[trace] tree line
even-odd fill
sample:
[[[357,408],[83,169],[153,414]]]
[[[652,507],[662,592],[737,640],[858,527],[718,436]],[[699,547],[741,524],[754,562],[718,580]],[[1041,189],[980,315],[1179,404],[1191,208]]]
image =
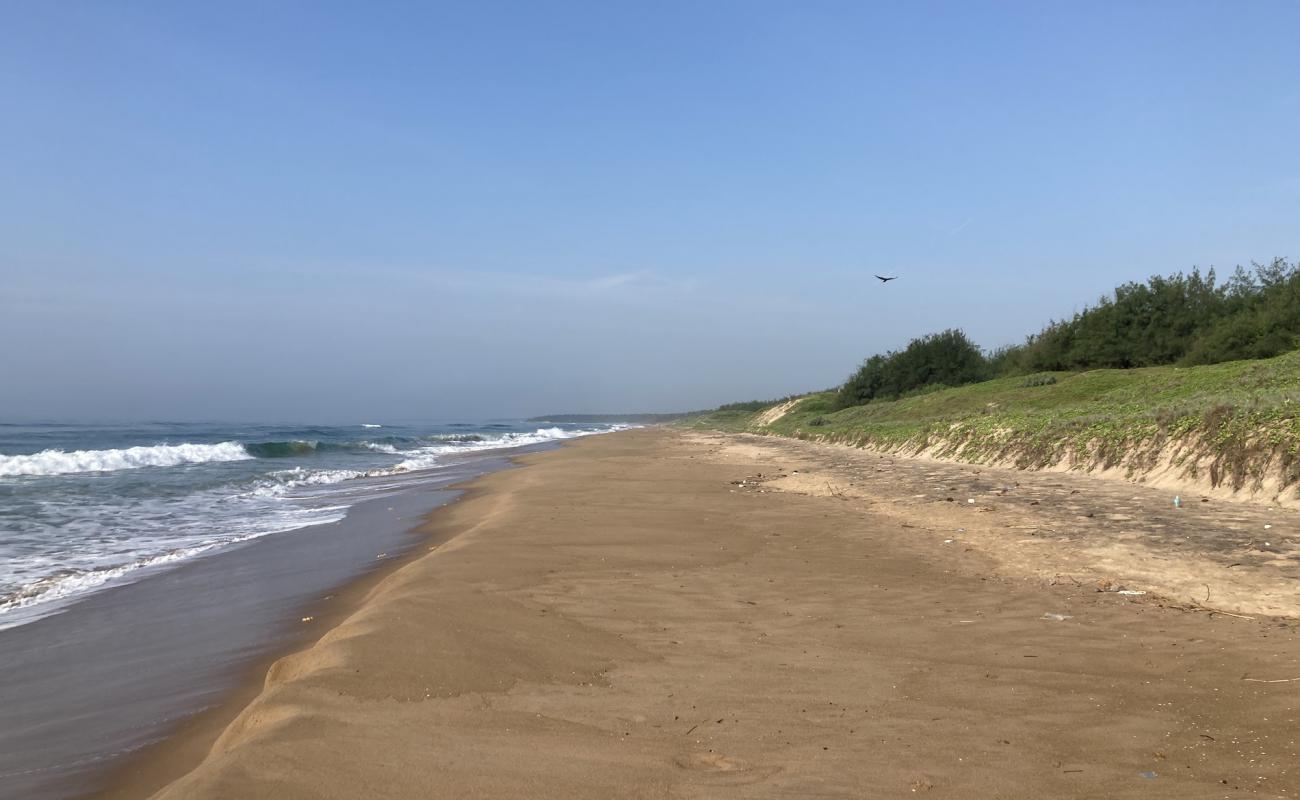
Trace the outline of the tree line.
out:
[[[986,353],[960,330],[953,329],[915,339],[901,350],[870,356],[838,390],[835,404],[841,408],[995,378],[1049,371],[1072,371],[1103,368],[1128,368],[1174,364],[1191,365],[1271,357],[1300,347],[1300,264],[1278,258],[1269,263],[1237,268],[1229,280],[1219,283],[1214,270],[1151,277],[1146,283],[1128,282],[1067,320],[1053,321],[1023,342]]]

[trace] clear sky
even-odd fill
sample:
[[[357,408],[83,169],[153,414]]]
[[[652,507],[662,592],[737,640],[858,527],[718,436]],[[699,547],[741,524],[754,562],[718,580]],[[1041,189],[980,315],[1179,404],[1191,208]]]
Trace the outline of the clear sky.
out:
[[[555,411],[678,410],[836,385],[863,357],[931,331],[960,326],[985,347],[1016,341],[1124,281],[1156,273],[1300,255],[1300,87],[1295,56],[1300,3],[1290,2],[744,2],[290,3],[13,2],[0,4],[0,417],[330,420],[507,416]],[[871,273],[902,276],[882,287]]]

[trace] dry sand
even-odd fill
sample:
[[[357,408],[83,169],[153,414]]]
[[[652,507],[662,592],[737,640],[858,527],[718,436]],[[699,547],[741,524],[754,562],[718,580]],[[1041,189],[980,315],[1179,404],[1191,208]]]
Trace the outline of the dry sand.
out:
[[[949,462],[917,457],[904,458],[861,449],[772,437],[694,433],[689,436],[714,458],[739,464],[755,461],[783,467],[750,477],[739,488],[748,491],[778,491],[834,497],[963,547],[973,547],[997,560],[998,573],[1057,582],[1089,582],[1157,594],[1174,602],[1249,615],[1300,617],[1300,512],[1263,503],[1233,502],[1195,492],[1193,487],[1136,486],[1124,480],[1083,473],[1020,470]],[[1182,507],[1172,505],[1179,490]]]
[[[202,730],[157,749],[124,776],[113,797],[145,797],[158,775],[185,773],[156,794],[162,798],[599,798],[776,797],[1141,798],[1294,797],[1300,794],[1300,680],[1300,645],[1294,618],[1213,614],[1159,598],[1098,591],[1082,540],[1097,517],[1080,516],[1071,538],[1043,537],[1029,567],[1007,557],[1010,520],[1029,525],[1043,504],[1001,509],[987,497],[960,512],[944,499],[911,497],[909,477],[876,472],[872,490],[845,491],[864,464],[793,443],[704,436],[654,429],[582,439],[559,451],[526,457],[526,467],[481,478],[465,498],[431,517],[429,551],[386,578],[314,646],[276,662],[261,691],[205,750],[201,763],[191,763]],[[1286,568],[1252,561],[1232,568],[1285,595]],[[823,475],[831,490],[790,480],[794,459]],[[988,530],[967,540],[947,533],[962,512]],[[1055,558],[1075,572],[1068,581],[1043,581],[1037,569]],[[1194,540],[1179,557],[1214,557]],[[1096,524],[1096,536],[1116,538],[1123,531]]]

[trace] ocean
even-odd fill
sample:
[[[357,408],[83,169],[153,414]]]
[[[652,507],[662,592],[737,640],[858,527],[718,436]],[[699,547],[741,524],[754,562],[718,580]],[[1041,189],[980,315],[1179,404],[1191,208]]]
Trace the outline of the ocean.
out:
[[[615,425],[561,425],[542,427],[518,420],[473,423],[391,424],[371,422],[339,426],[234,425],[194,423],[100,424],[0,424],[0,631],[63,610],[87,594],[247,540],[339,520],[357,500],[398,486],[415,474],[448,467],[467,453],[554,441],[614,429]]]

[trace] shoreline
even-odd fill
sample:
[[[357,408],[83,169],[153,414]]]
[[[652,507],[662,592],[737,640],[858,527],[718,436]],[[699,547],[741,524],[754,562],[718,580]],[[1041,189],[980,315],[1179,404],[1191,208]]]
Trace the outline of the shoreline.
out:
[[[147,762],[141,755],[169,745],[178,733],[198,731],[213,737],[236,710],[251,699],[270,666],[286,654],[307,647],[342,617],[341,602],[419,553],[428,536],[420,534],[430,512],[459,498],[449,486],[464,484],[485,473],[512,468],[514,457],[551,448],[550,442],[475,453],[434,470],[412,474],[408,484],[381,486],[351,506],[343,519],[253,539],[88,595],[65,610],[0,632],[0,669],[7,676],[0,690],[0,797],[105,797]],[[160,784],[171,775],[165,769],[150,781]]]
[[[250,702],[262,692],[269,672],[278,661],[310,649],[326,635],[363,606],[371,593],[393,574],[454,538],[454,534],[437,531],[437,515],[478,494],[477,483],[484,477],[524,467],[526,458],[566,447],[573,439],[563,439],[552,442],[526,445],[516,449],[490,450],[475,454],[475,461],[503,460],[503,464],[438,488],[454,496],[421,515],[421,520],[404,534],[414,539],[399,552],[335,588],[330,595],[299,605],[293,614],[311,618],[311,632],[304,631],[286,646],[274,648],[240,669],[232,685],[215,704],[191,714],[161,738],[126,755],[104,775],[101,787],[75,796],[75,800],[126,800],[151,797],[200,763],[211,746]]]
[[[1230,788],[1288,792],[1300,784],[1268,740],[1295,734],[1277,707],[1287,684],[1265,683],[1300,663],[1294,620],[1250,621],[1192,613],[1156,600],[1005,576],[979,542],[957,548],[852,498],[763,487],[789,463],[790,452],[725,452],[725,445],[659,429],[579,440],[548,453],[524,457],[526,469],[497,472],[470,481],[470,493],[432,513],[424,527],[440,540],[435,552],[418,549],[355,595],[357,606],[311,644],[277,660],[253,698],[212,739],[197,765],[177,750],[151,753],[163,800],[273,794],[285,798],[333,796],[448,797],[771,796],[952,790],[935,796],[1019,795],[1184,797]]]
[[[222,733],[263,689],[270,669],[280,660],[309,649],[360,608],[378,585],[408,564],[421,558],[451,538],[426,530],[437,513],[473,495],[472,485],[481,475],[444,488],[455,497],[424,514],[424,520],[407,533],[416,540],[398,554],[336,588],[332,594],[299,607],[303,615],[312,617],[313,628],[290,645],[265,654],[241,670],[235,684],[218,703],[193,714],[158,741],[145,746],[125,757],[119,765],[107,773],[101,788],[78,796],[77,800],[124,800],[150,797],[197,766]],[[506,469],[516,468],[519,456],[509,459],[511,463]]]

